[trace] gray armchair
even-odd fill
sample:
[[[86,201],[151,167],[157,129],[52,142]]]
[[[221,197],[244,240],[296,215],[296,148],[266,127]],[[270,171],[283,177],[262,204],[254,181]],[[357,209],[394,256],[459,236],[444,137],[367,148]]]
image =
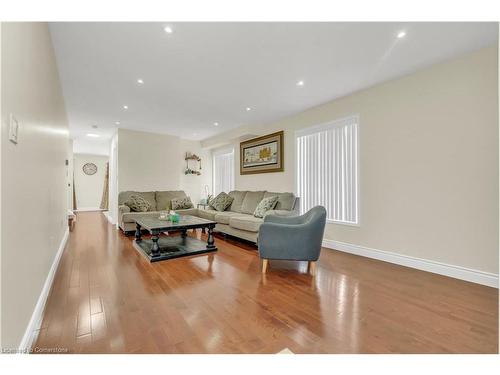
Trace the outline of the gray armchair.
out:
[[[308,261],[311,274],[315,275],[315,263],[318,259],[320,254],[326,219],[326,209],[321,206],[316,206],[303,215],[290,217],[269,215],[265,217],[264,221],[261,225],[259,231],[258,245],[259,255],[263,260],[262,273],[266,272],[268,261],[274,259],[287,260]]]

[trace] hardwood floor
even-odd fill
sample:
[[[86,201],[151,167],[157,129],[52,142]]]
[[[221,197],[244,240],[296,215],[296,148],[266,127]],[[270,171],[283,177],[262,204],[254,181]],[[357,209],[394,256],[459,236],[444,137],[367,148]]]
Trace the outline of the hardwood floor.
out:
[[[266,274],[262,274],[261,264],[254,246],[216,237],[217,253],[150,264],[132,247],[132,239],[115,230],[100,213],[80,213],[63,255],[47,305],[41,329],[35,346],[68,348],[72,353],[276,353],[285,348],[297,353],[498,353],[498,290],[404,267],[330,250],[324,249],[317,264],[315,278],[307,273],[307,263],[270,261]]]

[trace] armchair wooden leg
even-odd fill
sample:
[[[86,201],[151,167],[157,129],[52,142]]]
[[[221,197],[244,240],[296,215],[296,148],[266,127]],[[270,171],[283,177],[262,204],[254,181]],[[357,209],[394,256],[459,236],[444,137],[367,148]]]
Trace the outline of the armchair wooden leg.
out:
[[[316,273],[316,262],[312,261],[309,261],[308,264],[308,266],[310,274],[314,276]]]
[[[262,273],[265,274],[267,269],[268,263],[268,259],[263,259],[262,266]]]

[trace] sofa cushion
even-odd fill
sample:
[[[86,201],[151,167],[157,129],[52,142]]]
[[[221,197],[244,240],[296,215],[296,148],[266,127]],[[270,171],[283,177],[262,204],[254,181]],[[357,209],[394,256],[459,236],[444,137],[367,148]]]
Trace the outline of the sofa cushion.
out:
[[[245,196],[242,203],[241,212],[242,213],[253,215],[254,212],[257,206],[260,202],[262,199],[264,195],[264,191],[248,191]]]
[[[273,209],[276,205],[278,200],[278,196],[270,196],[272,197],[263,198],[256,208],[253,215],[255,217],[262,218],[265,216],[266,212]]]
[[[214,209],[221,212],[227,209],[231,204],[233,200],[234,199],[224,192],[221,192],[214,198],[209,201],[209,206]]]
[[[129,207],[132,212],[144,212],[151,211],[151,204],[141,196],[139,195],[135,195],[135,194],[130,196],[130,197],[124,204]]]
[[[136,195],[140,196],[147,201],[150,205],[151,206],[150,211],[156,211],[157,207],[156,201],[155,192],[152,191],[148,192],[125,191],[124,191],[119,193],[119,205],[124,205],[126,201],[128,201],[132,195]]]
[[[220,212],[215,210],[209,209],[205,210],[198,210],[198,216],[205,219],[214,221],[215,219],[215,215],[219,213]]]
[[[229,219],[233,216],[237,215],[241,215],[240,213],[228,211],[223,211],[225,212],[219,212],[215,215],[214,220],[218,223],[225,224],[229,224]]]
[[[139,192],[131,191],[123,191],[119,193],[118,198],[118,204],[120,205],[124,205],[125,202],[129,199],[131,195],[137,194]]]
[[[234,228],[254,232],[258,232],[260,226],[263,222],[263,218],[257,218],[253,216],[249,215],[235,215],[229,219],[229,225]]]
[[[295,195],[292,193],[284,192],[286,193],[265,192],[264,197],[265,198],[273,196],[278,196],[278,201],[275,207],[276,210],[292,210],[295,199]]]
[[[194,207],[190,197],[186,196],[187,197],[179,198],[173,198],[171,201],[171,209],[174,210],[185,209],[192,208]]]
[[[195,208],[189,208],[187,209],[182,209],[176,210],[176,214],[177,213],[180,215],[185,215],[198,216],[198,212],[199,210]]]
[[[157,217],[159,216],[159,212],[153,211],[155,212],[134,212],[124,213],[122,216],[122,222],[125,223],[134,223],[136,219],[142,216],[150,216]]]
[[[157,210],[160,211],[170,211],[171,209],[171,200],[175,198],[182,198],[186,197],[186,195],[184,191],[156,191]]]
[[[230,207],[229,206],[229,211],[241,213],[241,207],[247,191],[232,191],[227,194],[233,198],[233,201]]]
[[[155,211],[151,212],[127,212],[123,213],[122,220],[125,223],[134,223],[137,218],[141,216],[149,216],[158,217],[160,213],[159,211]],[[198,211],[200,211],[195,208],[192,208],[188,209],[183,209],[176,211],[179,215],[185,215],[198,216]]]

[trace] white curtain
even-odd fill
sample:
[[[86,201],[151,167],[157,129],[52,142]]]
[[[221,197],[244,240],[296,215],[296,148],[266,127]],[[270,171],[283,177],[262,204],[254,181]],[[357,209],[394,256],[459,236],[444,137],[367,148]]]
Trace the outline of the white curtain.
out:
[[[341,223],[358,224],[358,117],[351,117],[297,132],[296,150],[297,154],[297,192],[301,200],[301,212],[305,212],[317,205],[326,207],[328,220]]]
[[[225,149],[227,150],[215,151],[213,154],[213,195],[215,196],[222,192],[228,192],[234,189],[234,149]]]

